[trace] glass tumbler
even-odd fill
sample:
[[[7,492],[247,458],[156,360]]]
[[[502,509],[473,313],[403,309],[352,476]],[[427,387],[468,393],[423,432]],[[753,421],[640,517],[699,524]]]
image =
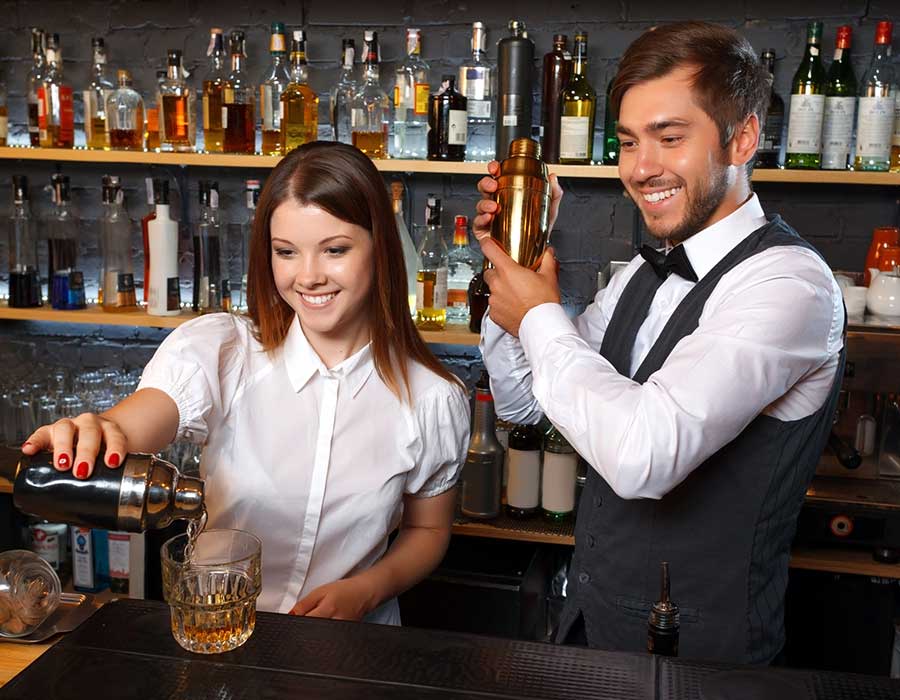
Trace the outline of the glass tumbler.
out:
[[[21,637],[31,633],[57,609],[60,600],[61,588],[59,577],[50,565],[34,553],[27,550],[10,550],[0,554],[0,637]]]

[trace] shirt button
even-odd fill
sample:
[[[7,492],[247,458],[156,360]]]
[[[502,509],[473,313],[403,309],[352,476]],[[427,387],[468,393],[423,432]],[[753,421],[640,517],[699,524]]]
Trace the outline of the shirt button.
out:
[[[589,574],[585,572],[581,572],[578,578],[580,583],[585,584],[587,584],[590,580],[590,576]]]

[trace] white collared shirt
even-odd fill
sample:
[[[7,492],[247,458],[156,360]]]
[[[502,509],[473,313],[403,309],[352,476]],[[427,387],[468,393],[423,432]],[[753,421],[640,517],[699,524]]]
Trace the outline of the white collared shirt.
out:
[[[678,343],[661,368],[642,385],[620,374],[598,353],[608,324],[625,286],[644,261],[639,255],[602,290],[584,313],[572,322],[559,304],[543,304],[528,311],[520,325],[519,340],[507,334],[487,317],[482,325],[481,347],[499,417],[518,423],[536,423],[543,412],[596,471],[624,498],[660,498],[686,478],[693,469],[737,436],[757,415],[766,414],[783,421],[801,419],[820,409],[829,394],[842,345],[843,305],[839,287],[826,263],[812,251],[798,246],[772,247],[742,262],[723,276],[705,304],[697,329]],[[755,194],[735,212],[691,237],[682,245],[700,280],[735,246],[766,222],[763,211]],[[658,289],[636,338],[631,357],[631,374],[637,370],[671,316],[694,284],[672,273]]]
[[[171,396],[179,408],[178,438],[204,445],[200,471],[205,480],[209,528],[237,528],[252,532],[262,540],[262,592],[257,602],[260,610],[288,612],[298,600],[318,586],[363,571],[382,558],[390,534],[401,521],[403,494],[429,498],[453,487],[465,458],[469,434],[469,406],[465,391],[411,360],[408,364],[413,406],[400,401],[378,376],[368,345],[329,371],[307,341],[296,316],[283,346],[269,355],[253,337],[250,320],[228,314],[212,314],[181,325],[165,339],[145,369],[139,388],[157,388]],[[399,624],[396,602],[390,600],[366,620]]]

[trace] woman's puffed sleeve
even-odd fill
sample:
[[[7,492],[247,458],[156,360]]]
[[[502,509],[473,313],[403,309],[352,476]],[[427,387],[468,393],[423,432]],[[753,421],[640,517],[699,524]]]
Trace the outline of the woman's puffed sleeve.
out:
[[[205,444],[215,418],[224,415],[236,391],[240,377],[243,356],[238,323],[242,323],[231,315],[222,313],[205,316],[183,324],[174,330],[162,343],[144,369],[138,389],[154,388],[168,394],[176,403],[180,415],[176,440],[184,440],[198,444]]]
[[[407,474],[406,493],[419,497],[430,497],[437,496],[455,485],[465,461],[469,439],[469,403],[464,390],[458,384],[442,381],[416,399],[414,410],[414,421],[417,434],[415,467]]]

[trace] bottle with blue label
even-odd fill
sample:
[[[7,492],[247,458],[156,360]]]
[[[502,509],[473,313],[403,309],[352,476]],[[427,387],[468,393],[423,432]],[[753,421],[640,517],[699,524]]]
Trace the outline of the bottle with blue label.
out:
[[[82,527],[72,527],[73,586],[76,591],[94,593],[101,591],[109,587],[109,568],[107,531]]]

